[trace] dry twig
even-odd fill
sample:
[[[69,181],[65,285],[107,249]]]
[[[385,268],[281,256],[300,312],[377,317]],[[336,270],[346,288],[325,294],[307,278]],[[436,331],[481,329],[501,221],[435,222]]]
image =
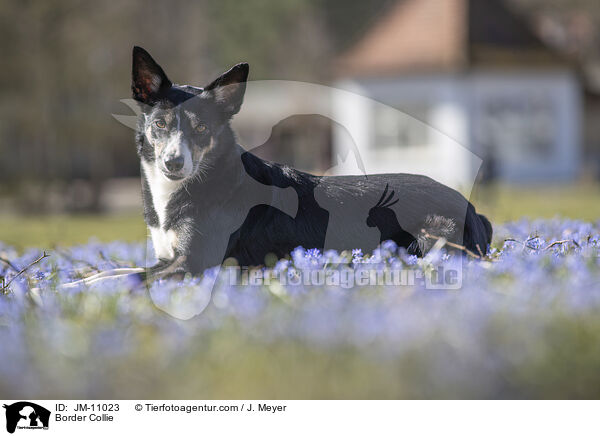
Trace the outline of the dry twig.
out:
[[[12,264],[9,260],[2,257],[0,257],[0,261],[4,263],[12,269],[17,272],[19,271],[17,267]]]
[[[446,240],[446,245],[460,250],[475,258],[480,259],[484,258],[483,257],[478,255],[470,250],[464,246],[451,242]],[[438,236],[432,235],[426,232],[425,229],[420,230],[426,238],[430,238],[438,240],[443,238]]]
[[[571,239],[566,239],[568,240],[562,240],[556,241],[548,245],[544,250],[547,250],[551,248],[556,245],[563,244],[571,242],[572,243],[579,248],[579,244],[575,241]]]
[[[37,259],[22,269],[5,284],[3,285],[2,290],[6,290],[14,280],[32,266],[38,263],[42,260],[47,257],[49,257],[49,254],[48,254],[44,251],[42,255]]]
[[[90,262],[87,261],[82,259],[78,259],[73,257],[65,251],[61,250],[55,250],[57,251],[59,256],[63,257],[73,264],[78,263],[86,264],[85,265],[93,270],[98,271],[100,271],[95,265]]]

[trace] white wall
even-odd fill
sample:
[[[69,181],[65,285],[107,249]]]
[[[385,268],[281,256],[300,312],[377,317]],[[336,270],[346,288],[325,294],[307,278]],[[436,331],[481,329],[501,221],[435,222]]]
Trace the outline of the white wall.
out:
[[[360,123],[367,141],[357,144],[368,173],[404,172],[428,175],[434,179],[460,190],[468,194],[473,184],[476,173],[471,167],[472,163],[480,161],[469,149],[469,129],[462,80],[453,77],[431,76],[426,78],[416,77],[399,80],[382,80],[340,81],[334,86],[370,97],[367,104],[356,111],[349,101],[339,101],[333,108],[339,108],[339,115],[345,120],[343,124]],[[376,117],[384,114],[387,119],[392,111],[398,123],[405,128],[413,128],[426,134],[426,140],[420,142],[414,138],[412,142],[400,140],[383,148],[378,142]],[[348,136],[337,134],[334,138],[334,150],[342,150],[347,148]],[[423,106],[428,108],[424,115],[421,111]]]
[[[435,74],[386,79],[341,80],[335,86],[373,98],[370,103],[355,108],[349,101],[339,101],[333,107],[336,114],[347,123],[353,123],[355,131],[361,131],[364,140],[358,145],[368,173],[409,172],[425,174],[466,192],[470,189],[481,164],[481,158],[495,160],[498,178],[507,181],[524,181],[529,182],[573,179],[577,177],[581,162],[581,102],[579,86],[573,73],[566,71],[528,71],[514,72],[474,71],[467,74]],[[386,105],[395,108],[396,115],[404,127],[408,118],[413,123],[425,123],[428,134],[427,143],[403,144],[387,148],[378,146],[377,119]],[[346,147],[347,135],[334,134],[334,149],[341,150]],[[426,104],[429,108],[426,115],[414,108]],[[416,115],[420,120],[412,119]]]

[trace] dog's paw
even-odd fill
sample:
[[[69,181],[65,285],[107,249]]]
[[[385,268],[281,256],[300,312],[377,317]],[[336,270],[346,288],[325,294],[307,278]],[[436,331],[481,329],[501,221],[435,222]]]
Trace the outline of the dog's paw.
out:
[[[183,281],[186,275],[186,272],[182,270],[176,270],[178,271],[168,272],[163,275],[162,275],[161,279],[165,280],[176,281]]]

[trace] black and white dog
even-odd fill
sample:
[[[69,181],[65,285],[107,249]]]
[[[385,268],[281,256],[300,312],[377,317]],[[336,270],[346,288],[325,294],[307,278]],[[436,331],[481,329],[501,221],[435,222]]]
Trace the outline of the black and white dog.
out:
[[[238,145],[230,125],[231,118],[239,111],[243,101],[249,68],[247,63],[238,64],[203,88],[173,84],[162,69],[143,48],[133,47],[132,96],[141,106],[136,136],[137,150],[141,160],[145,220],[150,230],[158,264],[148,269],[151,278],[189,273],[200,274],[207,268],[218,265],[228,258],[235,258],[240,265],[262,265],[268,253],[283,257],[296,247],[372,250],[381,240],[392,239],[416,255],[425,254],[432,244],[423,231],[461,245],[476,253],[486,253],[492,236],[492,226],[485,217],[476,213],[472,204],[456,191],[424,176],[407,174],[319,177],[260,159]]]

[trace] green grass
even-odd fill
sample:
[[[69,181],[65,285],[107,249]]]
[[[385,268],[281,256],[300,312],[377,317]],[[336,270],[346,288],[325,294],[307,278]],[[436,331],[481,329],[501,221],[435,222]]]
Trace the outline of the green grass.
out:
[[[110,216],[98,215],[70,215],[34,216],[0,216],[0,241],[21,249],[32,247],[43,249],[48,249],[58,246],[69,246],[88,242],[92,237],[104,242],[116,240],[127,242],[142,241],[146,238],[147,230],[141,213],[137,215]]]
[[[478,212],[487,215],[493,223],[500,223],[525,217],[532,218],[552,218],[557,216],[565,218],[580,219],[586,221],[595,221],[600,219],[600,184],[585,183],[573,185],[540,186],[530,187],[504,185],[502,186],[476,187],[470,199],[475,205]]]
[[[448,336],[440,333],[426,336],[414,342],[407,342],[401,356],[392,358],[381,353],[382,342],[358,347],[346,346],[316,347],[290,338],[271,341],[248,337],[243,323],[227,322],[212,331],[196,327],[192,322],[179,324],[177,329],[190,334],[184,348],[171,347],[175,341],[170,334],[147,322],[150,317],[143,309],[152,303],[139,294],[134,305],[138,311],[131,314],[124,334],[132,345],[125,354],[92,356],[88,351],[95,331],[116,322],[116,313],[104,305],[112,296],[100,296],[85,292],[72,301],[74,313],[65,315],[70,347],[68,355],[45,338],[48,319],[34,312],[24,321],[32,367],[36,375],[35,398],[80,398],[83,392],[91,398],[239,399],[250,398],[295,399],[454,399],[458,398],[597,399],[600,393],[600,373],[597,369],[600,355],[597,344],[600,328],[597,310],[592,309],[575,316],[557,310],[545,312],[537,319],[519,318],[502,309],[483,327],[481,349],[497,366],[487,364],[482,355],[466,353],[463,342],[453,335],[455,342],[448,342]],[[441,353],[450,357],[447,362],[436,365]],[[0,378],[0,391],[11,392],[10,388]],[[517,332],[531,332],[533,325],[541,329],[533,336]],[[103,308],[97,312],[84,310],[88,307]],[[165,326],[174,321],[165,319]],[[95,301],[91,306],[85,301]]]
[[[578,185],[533,187],[507,186],[476,187],[471,198],[479,213],[487,215],[494,224],[525,217],[534,218],[552,218],[556,216],[593,221],[600,219],[600,184],[576,184]],[[105,242],[116,240],[128,242],[143,241],[146,237],[146,228],[141,214],[118,216],[100,215],[46,216],[0,216],[0,241],[21,249],[29,247],[50,248],[58,245],[63,246],[85,243],[92,237]]]
[[[466,299],[458,299],[448,306],[433,305],[434,313],[442,313],[445,319],[456,319],[447,330],[441,323],[415,325],[414,332],[422,329],[423,334],[409,335],[402,343],[402,354],[387,353],[386,337],[359,345],[315,345],[288,336],[278,337],[289,320],[313,306],[315,299],[293,304],[268,288],[251,292],[266,292],[270,306],[257,320],[221,316],[217,305],[210,305],[203,318],[186,323],[170,318],[156,308],[146,293],[124,290],[113,292],[48,293],[50,304],[39,308],[25,299],[7,298],[7,303],[15,305],[2,322],[18,323],[24,343],[19,335],[15,350],[27,350],[27,366],[17,368],[20,378],[36,380],[34,385],[0,378],[0,392],[12,392],[13,397],[23,396],[23,386],[41,398],[231,398],[309,398],[599,398],[600,322],[597,305],[572,309],[574,291],[585,286],[593,296],[597,265],[570,253],[573,258],[547,269],[540,262],[530,277],[522,277],[508,271],[500,275],[492,271],[487,280],[477,279]],[[41,249],[87,242],[92,236],[102,241],[137,241],[145,239],[146,231],[141,214],[124,216],[0,216],[0,240],[20,248],[33,246]],[[525,188],[505,186],[476,189],[472,198],[479,212],[487,214],[495,224],[522,217],[543,218],[558,216],[594,221],[600,219],[600,187],[594,184],[562,187]],[[410,291],[389,302],[396,304],[415,304],[414,310],[428,315],[431,301]],[[380,294],[368,289],[347,294],[355,304],[367,305]],[[570,260],[587,265],[581,279],[570,281],[568,274],[579,271]],[[477,295],[482,295],[481,308],[487,310],[485,317],[478,317]],[[19,361],[10,353],[4,364],[7,368]],[[470,314],[479,325],[459,321]],[[476,330],[475,337],[465,334]],[[445,306],[448,312],[437,312]]]

